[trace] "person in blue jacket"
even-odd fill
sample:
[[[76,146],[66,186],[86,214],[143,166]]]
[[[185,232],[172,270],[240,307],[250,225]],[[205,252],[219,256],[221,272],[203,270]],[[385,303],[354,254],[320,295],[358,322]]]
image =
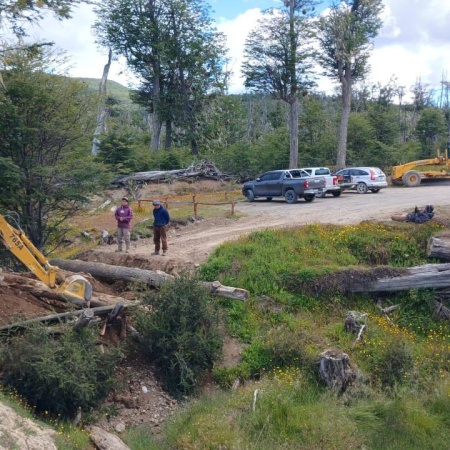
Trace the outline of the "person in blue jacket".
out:
[[[160,255],[161,243],[162,245],[162,255],[165,256],[168,250],[167,237],[166,230],[167,232],[167,227],[170,221],[170,217],[169,213],[166,208],[162,205],[160,201],[156,200],[152,201],[153,207],[153,211],[154,221],[153,226],[154,240],[155,250],[152,255]]]

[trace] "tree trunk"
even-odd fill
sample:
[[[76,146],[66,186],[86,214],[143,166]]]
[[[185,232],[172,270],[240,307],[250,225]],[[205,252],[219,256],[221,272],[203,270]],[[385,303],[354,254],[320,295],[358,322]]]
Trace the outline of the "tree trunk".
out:
[[[435,258],[443,260],[450,261],[450,235],[442,235],[438,237],[432,237],[428,240],[427,249],[427,256],[431,258]]]
[[[166,125],[165,129],[166,133],[165,138],[165,149],[168,150],[171,148],[172,144],[172,122],[169,118],[169,120],[166,120]]]
[[[339,392],[344,392],[349,385],[356,379],[356,375],[350,364],[349,358],[347,354],[341,352],[330,350],[326,350],[320,355],[319,368],[319,376],[321,380],[325,382],[328,387]]]
[[[154,70],[153,83],[152,97],[153,105],[153,110],[151,120],[151,132],[152,136],[151,141],[151,150],[156,152],[159,148],[161,129],[160,110],[159,112],[161,102],[160,95],[159,70]]]
[[[290,122],[289,126],[290,136],[290,157],[289,168],[298,168],[298,100],[295,94],[290,107]]]
[[[101,263],[78,261],[80,260],[68,260],[56,259],[51,261],[51,264],[66,270],[77,273],[89,273],[95,277],[112,280],[121,280],[133,282],[140,282],[157,288],[161,287],[164,283],[176,279],[172,275],[159,271],[152,271],[135,268],[109,265]],[[203,285],[215,296],[240,300],[244,300],[248,298],[249,292],[243,289],[221,285],[217,280],[213,282],[202,282]]]
[[[107,82],[109,71],[111,65],[112,57],[112,51],[113,50],[109,49],[108,57],[108,61],[104,68],[102,78],[99,87],[99,103],[97,119],[97,126],[93,136],[92,155],[94,156],[98,155],[100,142],[98,136],[106,133],[106,123],[107,111],[106,104]]]
[[[348,124],[351,107],[351,97],[352,93],[351,84],[351,76],[348,72],[344,72],[343,76],[341,77],[342,93],[342,111],[339,129],[339,135],[338,150],[336,164],[335,170],[339,170],[346,167],[347,141]]]

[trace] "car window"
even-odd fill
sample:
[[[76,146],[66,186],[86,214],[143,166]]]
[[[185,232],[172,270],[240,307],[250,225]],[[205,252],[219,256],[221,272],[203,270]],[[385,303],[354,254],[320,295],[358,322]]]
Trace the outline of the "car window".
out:
[[[302,171],[298,170],[291,170],[289,171],[293,178],[300,178],[305,176],[306,175],[302,174]],[[309,176],[307,173],[306,176]]]
[[[347,175],[349,173],[349,169],[342,169],[339,171],[335,173],[338,175]]]
[[[319,168],[321,169],[316,169],[315,171],[315,175],[329,175],[330,173],[329,169],[323,168]]]
[[[304,169],[310,176],[312,174],[312,170],[310,169]]]
[[[261,174],[260,180],[263,181],[268,181],[272,179],[272,177],[271,179],[272,174],[273,173],[270,172],[266,173],[262,175]]]

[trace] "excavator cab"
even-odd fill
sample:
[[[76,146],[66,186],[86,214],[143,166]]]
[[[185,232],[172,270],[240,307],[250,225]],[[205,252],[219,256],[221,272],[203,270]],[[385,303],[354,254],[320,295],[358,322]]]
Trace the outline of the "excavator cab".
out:
[[[20,226],[14,227],[10,225],[4,216],[0,214],[0,240],[10,252],[44,283],[56,293],[61,295],[69,302],[89,307],[92,294],[92,287],[88,280],[79,275],[74,275],[67,277],[63,277],[59,268],[51,265],[38,249],[32,243],[21,229]],[[9,216],[12,221],[16,222],[13,217]]]

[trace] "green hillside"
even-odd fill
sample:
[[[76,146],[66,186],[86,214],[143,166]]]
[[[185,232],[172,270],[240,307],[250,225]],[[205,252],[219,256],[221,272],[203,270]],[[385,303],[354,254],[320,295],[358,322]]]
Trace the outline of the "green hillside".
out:
[[[115,98],[121,103],[126,104],[130,104],[132,103],[129,97],[129,89],[117,82],[108,80],[107,83],[107,89],[108,95]],[[91,78],[75,78],[81,81],[88,85],[88,89],[94,91],[98,91],[101,79]]]

